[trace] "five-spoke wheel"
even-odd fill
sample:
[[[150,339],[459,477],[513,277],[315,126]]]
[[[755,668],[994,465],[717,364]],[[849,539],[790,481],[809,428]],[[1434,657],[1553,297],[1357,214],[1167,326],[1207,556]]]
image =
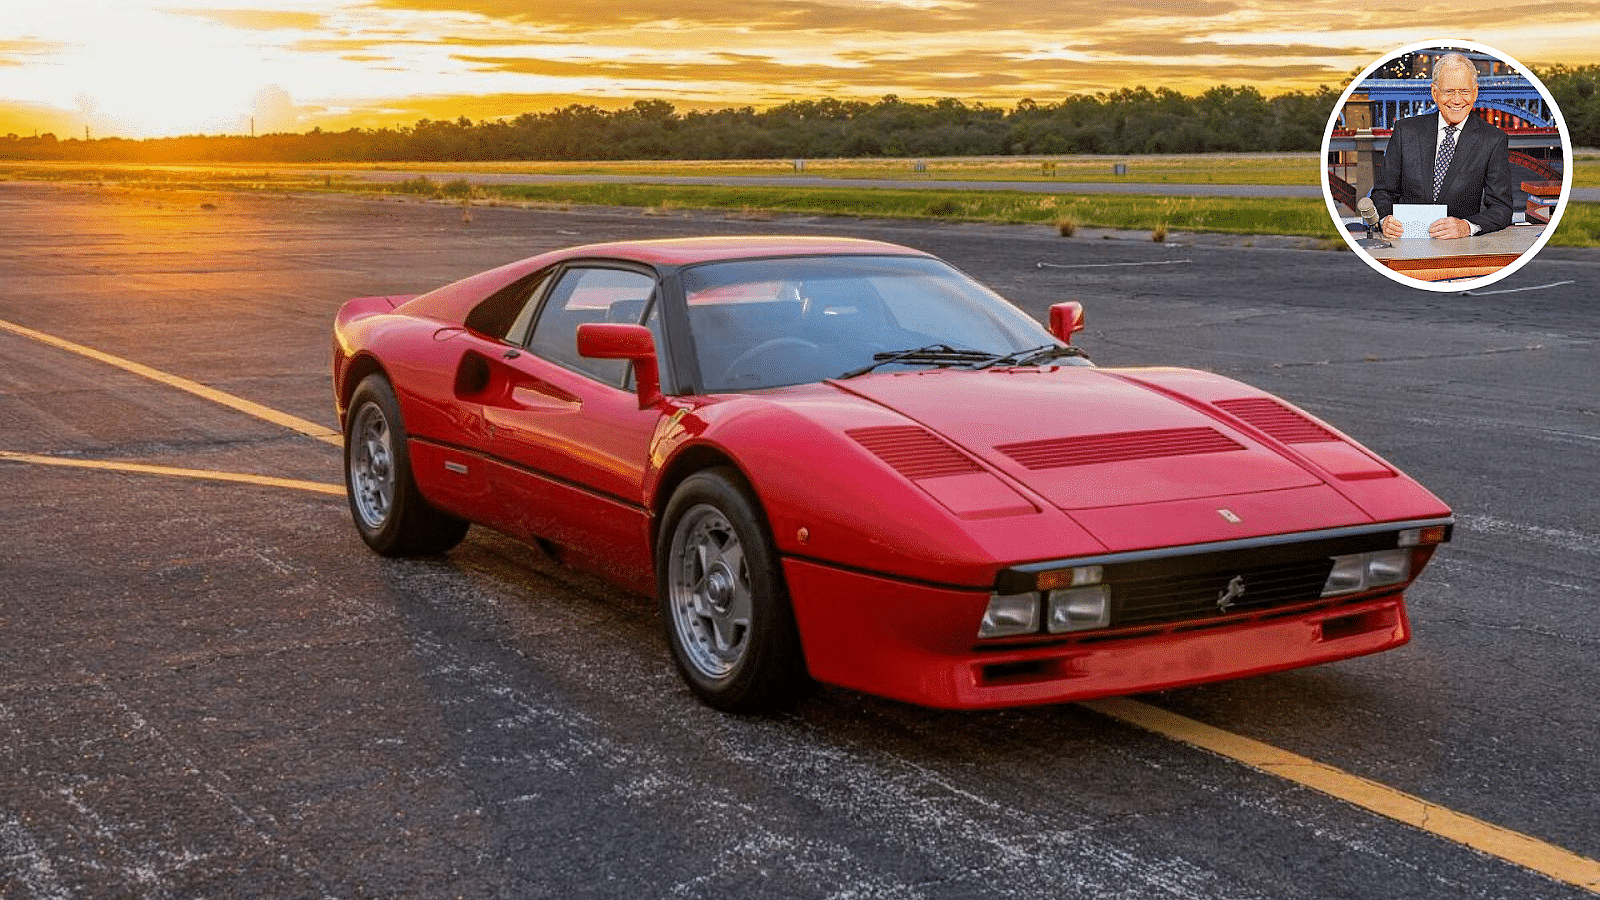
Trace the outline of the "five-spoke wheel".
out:
[[[728,469],[711,469],[691,475],[677,488],[668,504],[658,550],[658,589],[666,633],[677,666],[690,687],[708,704],[723,710],[746,712],[779,708],[796,700],[809,684],[797,631],[774,548],[753,496],[736,471]]]
[[[748,646],[752,608],[750,579],[740,539],[724,514],[713,505],[701,503],[686,511],[674,533],[669,575],[674,632],[684,637],[685,655],[698,672],[709,678],[723,678],[735,667]]]
[[[446,552],[462,540],[470,524],[433,507],[423,497],[415,484],[398,402],[388,381],[381,375],[371,375],[362,381],[354,392],[346,418],[344,449],[347,494],[354,522],[364,541],[375,551],[385,556],[432,555]]]
[[[361,522],[370,529],[380,528],[388,520],[395,493],[395,475],[391,433],[387,418],[376,403],[366,403],[355,412],[349,430],[350,452],[349,481],[352,509]]]

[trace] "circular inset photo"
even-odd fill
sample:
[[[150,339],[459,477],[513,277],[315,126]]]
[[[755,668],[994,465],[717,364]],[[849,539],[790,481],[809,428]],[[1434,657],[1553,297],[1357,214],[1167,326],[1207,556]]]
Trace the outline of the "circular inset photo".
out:
[[[1486,46],[1463,40],[1435,40],[1406,46],[1371,64],[1347,87],[1332,115],[1323,142],[1323,190],[1328,209],[1348,244],[1374,269],[1402,285],[1436,291],[1463,291],[1490,284],[1510,275],[1535,256],[1556,228],[1571,189],[1571,142],[1563,119],[1547,88],[1520,63]]]

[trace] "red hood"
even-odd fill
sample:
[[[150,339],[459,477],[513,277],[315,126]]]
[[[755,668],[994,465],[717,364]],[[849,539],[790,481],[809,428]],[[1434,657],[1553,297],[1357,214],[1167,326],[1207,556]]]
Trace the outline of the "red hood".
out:
[[[1177,501],[1299,488],[1323,484],[1323,478],[1225,420],[1166,394],[1095,368],[997,370],[973,373],[947,372],[907,373],[840,383],[841,387],[916,421],[1066,510]],[[1241,387],[1241,397],[1259,396],[1259,392]]]
[[[716,410],[716,431],[768,453],[751,464],[788,475],[766,483],[777,535],[800,533],[820,519],[854,524],[831,542],[813,528],[811,543],[794,551],[862,567],[885,568],[884,558],[901,554],[923,578],[927,559],[996,561],[1055,559],[1449,516],[1449,509],[1420,486],[1330,427],[1257,389],[1211,373],[1178,369],[1119,370],[1063,367],[984,371],[946,370],[878,374],[772,391]],[[817,468],[795,459],[795,446],[847,440],[882,465]],[[960,522],[954,529],[902,506],[904,486],[914,486]],[[942,574],[951,584],[983,581],[981,571]],[[770,404],[786,408],[794,419],[761,414]]]

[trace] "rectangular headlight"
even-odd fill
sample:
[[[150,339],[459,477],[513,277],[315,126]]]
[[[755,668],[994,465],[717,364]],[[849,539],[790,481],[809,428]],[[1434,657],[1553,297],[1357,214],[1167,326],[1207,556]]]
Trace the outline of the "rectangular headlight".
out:
[[[1412,553],[1409,549],[1398,549],[1346,555],[1333,557],[1333,566],[1320,595],[1325,597],[1357,592],[1404,582],[1411,577]]]
[[[1410,577],[1411,571],[1412,552],[1407,549],[1397,549],[1367,554],[1369,558],[1366,566],[1368,587],[1376,587],[1404,582]]]
[[[1029,592],[1021,594],[991,594],[978,633],[978,638],[992,638],[1034,633],[1039,630],[1040,605],[1038,592]]]
[[[1326,596],[1362,591],[1365,580],[1365,553],[1333,557],[1333,567],[1326,580],[1321,595]]]
[[[1071,632],[1105,627],[1109,624],[1110,594],[1106,585],[1100,584],[1095,586],[1053,590],[1048,593],[1048,608],[1047,629],[1053,633]]]

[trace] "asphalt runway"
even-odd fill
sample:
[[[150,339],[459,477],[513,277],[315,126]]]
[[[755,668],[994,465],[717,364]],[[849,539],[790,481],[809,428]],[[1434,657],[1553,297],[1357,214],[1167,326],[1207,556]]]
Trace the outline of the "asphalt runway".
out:
[[[1600,252],[1548,250],[1508,279],[1475,294],[1438,294],[1394,285],[1345,252],[1059,237],[1048,229],[579,209],[476,208],[360,199],[169,193],[0,183],[0,714],[0,898],[703,898],[1581,898],[1600,894],[1600,796],[1597,791],[1600,557]],[[555,246],[628,237],[794,232],[879,237],[940,253],[1037,315],[1063,298],[1085,302],[1089,327],[1080,342],[1101,365],[1188,365],[1219,371],[1283,395],[1356,436],[1455,506],[1457,534],[1409,594],[1415,641],[1393,652],[1321,667],[1102,704],[972,713],[930,711],[828,688],[783,718],[731,718],[698,705],[672,673],[651,600],[622,594],[480,528],[445,560],[392,562],[370,555],[347,520],[328,376],[330,316],[349,296],[415,292]],[[1173,735],[1131,720],[1171,715]]]

